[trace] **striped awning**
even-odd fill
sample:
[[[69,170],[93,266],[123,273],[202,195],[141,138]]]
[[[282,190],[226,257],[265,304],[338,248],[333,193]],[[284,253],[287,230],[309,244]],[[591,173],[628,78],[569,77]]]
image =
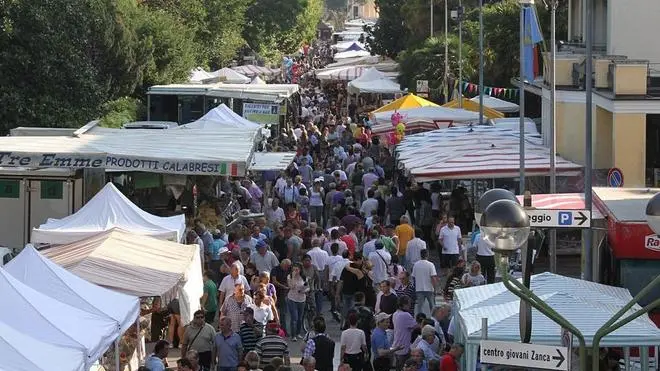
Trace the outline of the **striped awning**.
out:
[[[423,182],[445,179],[470,179],[515,178],[519,173],[519,156],[520,150],[518,133],[511,130],[485,126],[459,127],[444,129],[408,136],[397,148],[397,158],[401,166],[418,181]],[[525,156],[525,164],[526,174],[530,176],[544,176],[549,174],[550,151],[542,145],[538,137],[526,135]],[[556,163],[557,174],[563,176],[574,176],[581,172],[583,167],[557,156]]]
[[[258,76],[268,76],[266,77],[274,76],[280,73],[282,71],[279,69],[277,69],[252,65],[243,65],[241,66],[232,67],[232,69],[240,73],[241,74],[251,78]]]

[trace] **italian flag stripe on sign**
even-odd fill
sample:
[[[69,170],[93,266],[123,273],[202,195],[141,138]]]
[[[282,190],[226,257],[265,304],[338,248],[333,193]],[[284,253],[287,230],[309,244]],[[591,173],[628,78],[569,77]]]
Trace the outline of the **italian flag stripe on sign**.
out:
[[[238,176],[238,165],[234,163],[232,164],[231,165],[231,176]]]
[[[227,175],[227,165],[226,163],[222,163],[220,166],[220,174],[223,175]]]

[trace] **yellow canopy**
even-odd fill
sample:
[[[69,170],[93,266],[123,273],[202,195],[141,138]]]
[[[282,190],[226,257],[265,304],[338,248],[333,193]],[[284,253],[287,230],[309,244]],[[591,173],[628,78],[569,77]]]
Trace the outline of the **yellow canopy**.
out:
[[[432,102],[411,93],[391,102],[390,103],[371,112],[373,114],[381,112],[391,111],[403,109],[414,108],[418,108],[422,107],[433,106],[437,107],[438,105]]]
[[[462,109],[468,110],[474,112],[479,112],[479,103],[463,97],[462,105]],[[484,117],[489,119],[504,118],[504,114],[498,111],[488,107],[484,106]],[[458,98],[449,102],[441,107],[454,108],[459,108],[459,103]]]

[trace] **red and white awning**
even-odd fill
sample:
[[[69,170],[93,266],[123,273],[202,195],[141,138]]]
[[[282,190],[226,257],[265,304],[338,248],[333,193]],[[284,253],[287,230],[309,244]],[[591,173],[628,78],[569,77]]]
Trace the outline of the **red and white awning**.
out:
[[[423,121],[406,124],[406,135],[414,132],[435,130],[440,128],[447,127],[452,123],[450,122],[424,122]],[[372,126],[372,133],[375,135],[386,135],[395,131],[395,127],[389,123],[380,123]]]
[[[532,207],[536,209],[545,210],[586,210],[585,204],[584,193],[563,193],[559,194],[532,194]],[[593,219],[603,219],[602,213],[594,206],[591,217]],[[524,196],[520,195],[521,196],[516,196],[521,204],[522,206]]]
[[[397,156],[400,166],[404,167],[408,174],[414,176],[417,181],[424,182],[442,179],[469,179],[514,178],[519,174],[519,155],[520,151],[518,134],[511,130],[485,126],[473,126],[442,129],[409,136],[397,147]],[[540,138],[526,134],[525,159],[526,174],[530,176],[541,176],[548,175],[550,154],[548,149],[541,145]],[[557,174],[563,176],[574,176],[582,171],[583,167],[557,156],[556,163]]]

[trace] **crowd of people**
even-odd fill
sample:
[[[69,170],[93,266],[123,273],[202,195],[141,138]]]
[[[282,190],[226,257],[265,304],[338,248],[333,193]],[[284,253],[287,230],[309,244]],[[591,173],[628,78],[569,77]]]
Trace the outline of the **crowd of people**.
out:
[[[439,187],[413,183],[397,172],[391,150],[370,133],[368,121],[354,110],[343,115],[335,103],[342,100],[341,92],[325,89],[312,79],[302,79],[303,116],[293,127],[288,138],[297,153],[294,163],[284,172],[264,175],[263,182],[249,179],[234,183],[234,189],[245,207],[264,216],[210,230],[197,219],[187,242],[200,244],[204,257],[204,293],[201,310],[195,313],[194,320],[186,327],[170,323],[169,339],[159,343],[145,365],[151,371],[162,371],[168,348],[178,336],[181,350],[180,370],[209,370],[215,365],[218,371],[253,370],[287,370],[291,363],[288,342],[301,344],[303,368],[308,371],[362,370],[457,371],[464,346],[454,342],[450,300],[455,289],[494,282],[492,252],[479,236],[464,246],[464,232],[455,222],[452,212],[443,201]],[[327,322],[333,319],[341,324],[342,333],[338,339],[327,334]],[[471,261],[467,270],[464,250],[470,247],[477,249],[477,260]],[[431,251],[437,249],[440,261],[431,261]],[[340,364],[333,362],[337,346],[340,354]],[[442,294],[446,300],[436,304],[436,294]]]

